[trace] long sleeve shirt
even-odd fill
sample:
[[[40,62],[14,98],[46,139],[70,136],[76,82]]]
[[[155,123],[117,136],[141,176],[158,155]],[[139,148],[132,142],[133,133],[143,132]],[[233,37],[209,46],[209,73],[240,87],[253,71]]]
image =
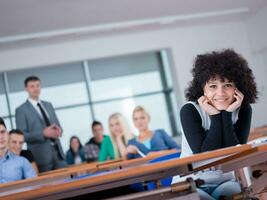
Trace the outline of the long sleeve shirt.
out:
[[[251,122],[252,110],[250,105],[242,106],[238,113],[238,118],[236,122],[233,122],[232,117],[232,112],[222,111],[218,114],[209,116],[210,120],[210,127],[206,130],[203,126],[203,122],[200,113],[193,104],[187,103],[182,108],[180,114],[181,122],[184,134],[185,137],[193,154],[217,149],[232,146],[239,144],[245,144],[248,138],[250,127]],[[189,150],[182,147],[182,155],[183,151],[187,151]]]
[[[148,154],[149,152],[166,150],[173,149],[180,149],[180,148],[177,143],[173,140],[173,138],[166,133],[163,129],[157,129],[159,130],[155,130],[151,139],[150,144],[151,148],[150,149],[146,147],[146,145],[140,142],[135,138],[132,139],[128,141],[128,145],[133,145],[137,147],[144,155]],[[128,159],[137,158],[142,157],[138,154],[129,154],[127,155]]]

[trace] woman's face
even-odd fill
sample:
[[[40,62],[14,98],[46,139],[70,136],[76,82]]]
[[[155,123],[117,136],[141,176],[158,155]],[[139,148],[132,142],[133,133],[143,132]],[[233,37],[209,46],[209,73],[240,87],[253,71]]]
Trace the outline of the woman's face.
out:
[[[139,131],[140,132],[146,131],[148,130],[148,126],[150,121],[149,117],[145,112],[141,111],[138,111],[134,113],[133,117],[133,121],[135,126]]]
[[[77,138],[73,138],[71,142],[71,147],[74,152],[78,152],[79,148],[79,140],[78,142]]]
[[[225,78],[223,83],[222,80],[218,77],[214,78],[216,79],[211,79],[205,84],[204,89],[204,96],[206,96],[210,103],[212,105],[218,110],[225,110],[227,109],[229,105],[233,103],[235,99],[234,96],[236,89],[235,84],[227,79]]]
[[[110,132],[111,130],[111,132],[114,136],[119,135],[123,132],[122,131],[121,125],[118,119],[116,118],[111,118],[109,122]]]

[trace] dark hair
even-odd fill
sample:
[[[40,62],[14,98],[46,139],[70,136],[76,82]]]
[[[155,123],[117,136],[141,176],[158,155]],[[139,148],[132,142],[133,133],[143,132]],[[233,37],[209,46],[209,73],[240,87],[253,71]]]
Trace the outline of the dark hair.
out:
[[[16,134],[24,136],[23,132],[19,129],[13,129],[9,131],[10,136],[12,134]]]
[[[71,147],[71,143],[73,139],[77,139],[77,140],[79,144],[79,151],[82,147],[82,145],[79,138],[76,136],[72,136],[70,139],[69,148],[72,154],[75,155],[75,154]]]
[[[28,82],[33,81],[40,81],[39,77],[35,76],[31,76],[27,77],[24,81],[24,86],[27,87]]]
[[[227,79],[235,84],[238,89],[244,94],[243,104],[255,103],[257,96],[257,89],[256,85],[252,71],[249,67],[247,62],[242,56],[231,49],[225,49],[221,51],[215,51],[197,56],[194,63],[192,71],[193,79],[190,83],[188,88],[186,89],[185,93],[187,100],[192,101],[197,101],[204,94],[203,89],[205,85],[210,79],[218,77],[223,81]]]
[[[92,130],[94,126],[98,125],[103,126],[101,122],[94,120],[96,121],[93,121],[91,128],[92,126]]]
[[[0,125],[2,125],[6,128],[5,122],[4,122],[3,118],[0,117]]]

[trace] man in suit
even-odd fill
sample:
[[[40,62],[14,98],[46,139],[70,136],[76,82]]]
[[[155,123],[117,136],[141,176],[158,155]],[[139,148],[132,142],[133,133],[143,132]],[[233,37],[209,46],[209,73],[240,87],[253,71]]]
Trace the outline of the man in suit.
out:
[[[29,95],[27,101],[17,108],[15,113],[16,121],[17,128],[23,131],[28,148],[32,152],[38,166],[39,172],[43,172],[64,167],[66,166],[65,157],[61,145],[59,138],[62,134],[62,130],[60,126],[59,122],[54,109],[50,102],[42,101],[39,98],[41,90],[41,83],[39,78],[35,76],[31,76],[26,78],[24,82],[25,88]]]

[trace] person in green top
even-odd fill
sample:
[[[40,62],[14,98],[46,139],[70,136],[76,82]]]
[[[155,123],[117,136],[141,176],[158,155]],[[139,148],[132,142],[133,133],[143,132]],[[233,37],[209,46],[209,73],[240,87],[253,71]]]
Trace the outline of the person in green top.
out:
[[[98,161],[100,162],[108,160],[113,160],[115,157],[113,146],[111,140],[109,136],[103,134],[104,132],[103,126],[101,122],[97,121],[94,121],[92,124],[92,128],[93,136],[86,144],[84,147],[85,155],[87,162]]]

